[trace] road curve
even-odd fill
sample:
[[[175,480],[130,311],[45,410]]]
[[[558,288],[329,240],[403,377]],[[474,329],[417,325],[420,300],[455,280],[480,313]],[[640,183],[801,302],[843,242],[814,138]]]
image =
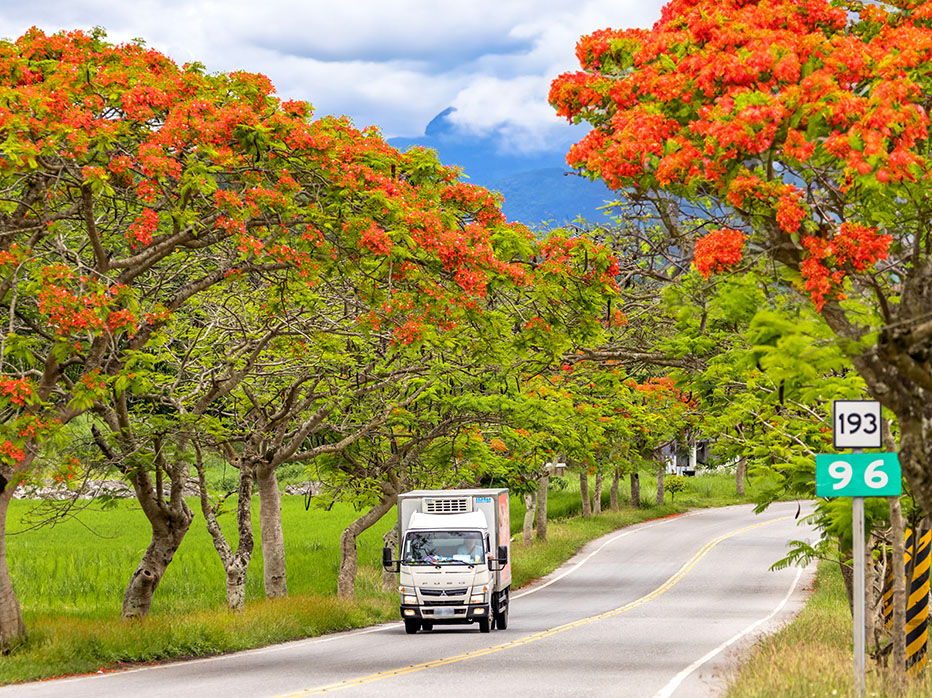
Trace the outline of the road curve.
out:
[[[424,695],[449,696],[469,694],[550,697],[598,695],[655,698],[688,698],[719,695],[735,651],[788,619],[801,606],[814,570],[767,570],[783,554],[790,539],[814,540],[816,534],[796,521],[797,504],[781,502],[757,517],[748,505],[698,511],[628,527],[588,544],[575,558],[545,579],[513,595],[508,629],[481,635],[475,626],[437,626],[436,630],[406,636],[401,622],[217,657],[93,676],[0,687],[0,698],[93,698],[191,696],[202,698],[297,698],[336,693],[347,698]]]

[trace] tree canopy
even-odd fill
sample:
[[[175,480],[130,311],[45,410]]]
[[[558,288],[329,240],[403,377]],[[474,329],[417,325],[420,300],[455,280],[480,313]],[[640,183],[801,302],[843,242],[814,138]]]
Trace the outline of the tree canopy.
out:
[[[760,254],[783,264],[797,290],[808,295],[875,397],[897,416],[903,470],[927,513],[932,508],[932,252],[927,95],[932,87],[932,3],[903,0],[877,5],[858,2],[672,0],[653,29],[600,30],[582,38],[576,48],[582,71],[561,75],[553,82],[550,98],[558,113],[575,122],[588,121],[593,130],[569,151],[568,163],[638,201],[678,203],[701,221],[703,232],[681,240],[694,248],[696,268],[704,275],[736,268]]]

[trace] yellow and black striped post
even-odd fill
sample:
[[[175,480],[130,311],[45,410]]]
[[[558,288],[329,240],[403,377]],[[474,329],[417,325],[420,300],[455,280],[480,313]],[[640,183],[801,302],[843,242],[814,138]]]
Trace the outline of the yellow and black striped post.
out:
[[[906,624],[906,661],[908,673],[919,673],[925,667],[927,659],[927,651],[930,584],[929,580],[930,560],[930,551],[932,547],[932,531],[925,531],[920,535],[915,555],[907,603]]]
[[[930,566],[930,552],[932,552],[932,530],[926,531],[920,536],[914,563],[914,538],[912,530],[908,529],[906,533],[905,552],[905,562],[907,574],[910,578],[906,617],[906,666],[908,674],[917,674],[923,670],[927,661],[927,652],[930,584],[929,576]],[[893,577],[892,571],[887,574],[883,601],[884,619],[887,627],[892,627],[893,603],[892,605]]]

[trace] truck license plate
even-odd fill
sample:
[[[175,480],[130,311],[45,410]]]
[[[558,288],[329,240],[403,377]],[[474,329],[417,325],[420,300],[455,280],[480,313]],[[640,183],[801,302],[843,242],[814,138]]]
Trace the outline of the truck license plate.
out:
[[[434,617],[440,616],[444,616],[448,617],[454,615],[454,608],[435,608],[434,613]]]

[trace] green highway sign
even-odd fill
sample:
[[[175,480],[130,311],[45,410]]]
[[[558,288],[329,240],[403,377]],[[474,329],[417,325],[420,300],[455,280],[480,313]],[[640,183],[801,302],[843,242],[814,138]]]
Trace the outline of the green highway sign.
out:
[[[851,454],[816,454],[816,495],[822,497],[855,497],[900,495],[902,490],[901,469],[896,453],[855,453]]]

